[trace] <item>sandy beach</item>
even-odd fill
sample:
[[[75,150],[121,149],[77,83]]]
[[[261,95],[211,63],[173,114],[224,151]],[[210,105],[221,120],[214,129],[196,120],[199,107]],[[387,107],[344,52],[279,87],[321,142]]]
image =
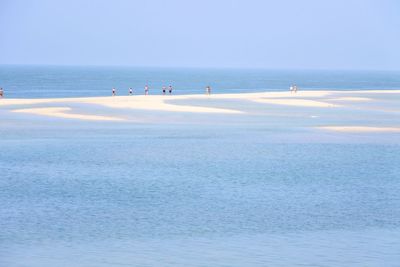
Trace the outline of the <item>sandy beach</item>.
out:
[[[270,120],[274,117],[293,118],[302,118],[314,119],[311,124],[307,122],[304,127],[325,131],[348,133],[400,133],[400,121],[395,121],[396,125],[382,125],[382,121],[372,122],[362,116],[355,121],[350,120],[357,113],[373,112],[378,114],[383,113],[394,116],[400,113],[396,100],[400,98],[400,90],[329,91],[301,91],[297,93],[283,92],[273,92],[205,95],[201,94],[187,95],[147,95],[70,98],[22,99],[0,99],[0,110],[12,114],[51,117],[69,120],[100,121],[111,121],[129,123],[141,122],[148,123],[157,123],[161,121],[153,118],[162,117],[165,122],[185,122],[184,118],[176,120],[176,115],[195,114],[206,116],[207,120],[213,122],[215,115],[226,115],[231,121],[244,116],[263,118]],[[335,121],[327,119],[337,114]],[[148,117],[148,113],[153,113],[157,114],[153,117]]]

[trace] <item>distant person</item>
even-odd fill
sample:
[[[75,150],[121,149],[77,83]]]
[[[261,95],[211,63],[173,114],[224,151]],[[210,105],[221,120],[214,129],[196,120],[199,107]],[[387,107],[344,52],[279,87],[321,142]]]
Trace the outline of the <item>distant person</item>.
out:
[[[212,87],[208,86],[206,88],[206,94],[209,95],[211,94],[211,88]]]
[[[133,93],[133,89],[131,88],[129,88],[129,95],[132,95]]]
[[[0,98],[3,98],[4,94],[3,88],[0,88]]]
[[[149,90],[149,86],[147,85],[144,87],[145,95],[148,95]]]
[[[173,89],[171,85],[169,87],[169,94],[172,94],[172,91]]]
[[[290,87],[290,93],[293,93],[294,89],[294,86],[292,84]]]
[[[166,86],[163,86],[162,89],[163,96],[164,95],[166,94]]]
[[[112,96],[115,96],[116,94],[116,89],[114,88],[112,88]]]
[[[297,93],[298,89],[297,85],[294,85],[294,93]]]

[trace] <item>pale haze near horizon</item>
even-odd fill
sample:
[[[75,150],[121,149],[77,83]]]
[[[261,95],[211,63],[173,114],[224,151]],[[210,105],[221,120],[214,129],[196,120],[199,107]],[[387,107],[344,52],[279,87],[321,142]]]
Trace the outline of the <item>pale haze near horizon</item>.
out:
[[[400,1],[392,0],[348,0],[322,1],[314,0],[296,1],[292,0],[274,1],[251,0],[247,1],[220,0],[186,1],[182,0],[118,1],[39,0],[35,1],[0,0],[0,64],[100,65],[115,65],[173,67],[214,67],[289,69],[343,69],[400,70]]]

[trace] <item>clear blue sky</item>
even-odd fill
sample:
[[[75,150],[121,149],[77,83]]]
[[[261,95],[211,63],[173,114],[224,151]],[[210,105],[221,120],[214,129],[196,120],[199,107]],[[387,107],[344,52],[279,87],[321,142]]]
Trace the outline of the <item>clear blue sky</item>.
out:
[[[312,69],[359,69],[400,70],[400,1],[395,0],[218,0],[74,0],[0,0],[0,64],[105,65],[159,66],[164,67],[222,67]]]

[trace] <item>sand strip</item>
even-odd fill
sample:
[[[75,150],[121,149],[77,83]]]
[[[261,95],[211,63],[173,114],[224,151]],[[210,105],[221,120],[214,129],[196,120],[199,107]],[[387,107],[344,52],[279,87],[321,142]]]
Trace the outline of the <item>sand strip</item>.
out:
[[[339,98],[334,98],[329,100],[340,101],[353,101],[360,102],[369,101],[373,100],[371,98],[359,97],[337,97]]]
[[[45,116],[72,119],[86,120],[97,121],[124,121],[124,119],[116,117],[107,116],[91,115],[86,114],[66,113],[72,110],[68,107],[50,107],[48,108],[38,108],[20,109],[14,110],[11,112],[22,113],[26,113]]]
[[[322,127],[316,127],[323,130],[336,131],[336,132],[361,133],[365,132],[366,133],[374,132],[381,133],[385,132],[390,133],[400,133],[400,127],[380,127],[360,126],[326,126]]]
[[[254,102],[270,104],[279,105],[295,106],[306,107],[324,107],[322,108],[329,107],[339,107],[340,105],[325,102],[312,100],[302,99],[285,99],[281,98],[267,99],[263,98],[261,99],[255,99],[253,100]]]
[[[147,96],[141,95],[130,96],[66,98],[26,99],[0,99],[0,106],[24,105],[30,107],[24,107],[23,112],[41,115],[55,116],[69,118],[81,118],[84,116],[91,120],[123,120],[120,118],[104,116],[90,115],[66,113],[67,110],[54,109],[50,110],[43,107],[39,110],[33,105],[50,104],[68,104],[93,104],[116,109],[132,109],[158,111],[177,112],[206,113],[235,114],[245,113],[245,111],[225,108],[209,107],[204,100],[227,100],[231,99],[238,100],[244,100],[271,105],[279,105],[322,108],[341,107],[341,105],[325,102],[331,100],[360,101],[366,101],[371,99],[363,97],[363,95],[370,96],[375,93],[386,94],[400,93],[400,90],[377,90],[373,91],[299,91],[298,93],[282,92],[241,93],[237,94],[218,94],[207,96],[202,94],[186,95],[151,95]],[[170,103],[175,100],[195,100],[202,99],[203,106]],[[358,97],[348,96],[352,93],[356,93]],[[21,107],[15,111],[21,113]]]

